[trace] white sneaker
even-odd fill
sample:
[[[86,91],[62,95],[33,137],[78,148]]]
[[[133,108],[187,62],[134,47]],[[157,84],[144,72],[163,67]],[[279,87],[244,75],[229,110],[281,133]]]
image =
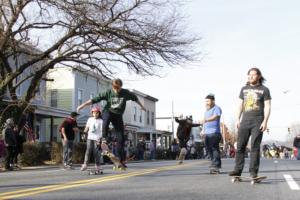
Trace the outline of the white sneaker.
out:
[[[83,171],[85,171],[87,169],[87,165],[85,164],[82,165],[80,170]]]

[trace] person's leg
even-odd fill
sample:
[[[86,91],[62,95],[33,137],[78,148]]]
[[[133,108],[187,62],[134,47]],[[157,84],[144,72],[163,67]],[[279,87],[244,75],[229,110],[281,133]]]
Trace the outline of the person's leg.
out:
[[[9,146],[5,149],[7,150],[6,154],[5,163],[5,169],[11,169],[11,168],[10,166],[13,154],[13,147],[11,146]]]
[[[102,137],[106,139],[106,141],[109,142],[111,141],[107,141],[108,139],[109,123],[110,125],[111,119],[111,115],[109,111],[104,111],[102,115],[103,124],[102,127]]]
[[[92,146],[93,150],[93,152],[95,163],[96,166],[100,167],[100,155],[101,157],[99,147],[97,143],[97,141],[93,140]]]
[[[210,160],[212,161],[213,158],[213,154],[210,141],[211,141],[210,136],[211,135],[206,135],[205,138],[205,143],[207,154]],[[212,163],[211,164],[212,166]]]
[[[71,141],[68,141],[68,155],[67,164],[71,166],[73,163],[72,164],[73,149],[73,144],[74,144],[73,140],[69,140]]]
[[[87,141],[87,145],[85,154],[84,163],[86,166],[88,164],[91,152],[93,149],[93,143],[92,145],[93,141],[89,139]]]
[[[250,135],[250,130],[248,127],[246,122],[242,122],[238,131],[237,146],[235,162],[234,172],[237,172],[241,174],[241,171],[242,173],[244,167],[245,157],[246,148]]]
[[[221,140],[221,135],[219,134],[213,134],[211,138],[211,142],[212,154],[213,157],[212,162],[213,167],[217,168],[221,168],[221,160],[219,144]]]
[[[262,120],[258,120],[260,121],[257,121],[253,128],[251,130],[251,147],[250,158],[249,171],[252,177],[253,176],[257,176],[259,170],[260,160],[260,147],[263,136],[263,134],[260,129],[260,127]]]
[[[68,141],[67,143],[63,142],[62,145],[63,143],[63,165],[66,166],[67,166],[68,162]]]
[[[117,146],[117,153],[119,157],[121,162],[125,161],[125,149],[124,151],[125,144],[124,127],[124,125],[122,115],[120,115],[112,114],[111,121],[114,127],[116,132]]]

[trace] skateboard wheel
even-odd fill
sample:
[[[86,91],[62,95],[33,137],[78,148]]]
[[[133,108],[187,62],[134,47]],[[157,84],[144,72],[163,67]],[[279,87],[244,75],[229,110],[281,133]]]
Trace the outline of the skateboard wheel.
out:
[[[255,183],[255,181],[253,179],[251,182],[251,185],[254,185]]]

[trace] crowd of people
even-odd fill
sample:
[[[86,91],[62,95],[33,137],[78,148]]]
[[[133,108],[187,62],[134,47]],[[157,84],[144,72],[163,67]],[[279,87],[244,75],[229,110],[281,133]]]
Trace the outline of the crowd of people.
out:
[[[271,109],[271,97],[269,89],[264,84],[265,79],[258,68],[251,68],[248,72],[248,79],[246,85],[242,87],[239,96],[239,100],[236,122],[236,126],[238,130],[237,144],[229,146],[228,150],[224,152],[220,151],[220,143],[222,139],[220,127],[220,119],[222,114],[222,110],[215,102],[215,96],[209,93],[204,99],[206,109],[203,119],[197,124],[193,123],[192,115],[185,117],[181,116],[174,119],[178,123],[177,134],[177,139],[173,141],[170,147],[171,155],[173,159],[177,159],[179,164],[183,162],[185,158],[193,159],[200,158],[209,158],[211,162],[209,167],[212,174],[219,174],[222,166],[221,157],[225,155],[228,157],[235,157],[235,165],[233,170],[228,174],[231,176],[240,176],[243,171],[245,160],[245,154],[249,154],[250,159],[249,172],[253,178],[258,176],[261,152],[260,148],[263,136],[263,132],[266,131]],[[96,106],[92,107],[91,112],[91,116],[87,121],[84,131],[86,135],[86,149],[84,161],[80,170],[86,170],[90,160],[90,156],[94,154],[95,168],[100,169],[101,144],[110,144],[114,154],[118,156],[121,164],[116,167],[126,168],[126,162],[130,150],[137,160],[144,160],[145,151],[147,150],[145,141],[142,137],[137,144],[133,154],[131,149],[132,144],[126,140],[124,130],[123,114],[126,106],[126,102],[130,100],[135,102],[144,110],[144,106],[133,92],[122,88],[123,82],[119,79],[112,80],[112,88],[107,90],[78,106],[76,112],[72,112],[69,117],[62,122],[60,129],[63,147],[63,164],[64,168],[72,169],[72,158],[75,135],[79,130],[76,120],[81,109],[106,100],[106,104],[102,111]],[[10,117],[6,122],[3,132],[4,139],[0,141],[0,157],[4,156],[3,145],[6,149],[5,169],[12,170],[14,165],[17,165],[18,154],[22,153],[22,145],[25,140],[12,119]],[[205,147],[199,151],[194,144],[189,144],[191,129],[198,126],[202,126],[202,132],[200,134],[203,139]],[[148,147],[150,154],[150,159],[155,159],[156,149],[156,141],[152,140]],[[295,138],[294,145],[298,152],[297,158],[300,159],[300,134]],[[262,151],[268,155],[272,155],[272,148],[268,146],[264,146]],[[113,136],[108,128],[112,122],[114,135]],[[247,145],[251,135],[250,150],[248,153]],[[282,149],[285,157],[288,154],[286,149]],[[275,155],[278,156],[275,149]]]

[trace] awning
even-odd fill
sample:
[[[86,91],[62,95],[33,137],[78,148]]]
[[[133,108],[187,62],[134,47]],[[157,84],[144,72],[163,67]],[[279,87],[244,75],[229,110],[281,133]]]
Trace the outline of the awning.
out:
[[[55,117],[64,118],[70,116],[71,111],[66,110],[52,107],[41,105],[31,105],[35,107],[35,109],[34,113],[37,114],[49,117]]]

